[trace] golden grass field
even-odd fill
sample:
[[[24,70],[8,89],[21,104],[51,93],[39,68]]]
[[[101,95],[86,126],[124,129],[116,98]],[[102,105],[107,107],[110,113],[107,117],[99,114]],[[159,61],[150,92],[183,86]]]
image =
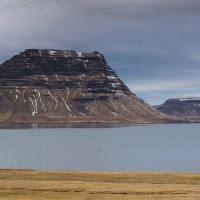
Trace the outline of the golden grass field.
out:
[[[0,170],[0,199],[5,200],[18,199],[23,200],[42,199],[58,199],[87,200],[113,200],[117,199],[124,200],[136,199],[145,200],[143,199],[152,200],[166,200],[170,199],[183,200],[185,199],[190,200],[200,199],[200,174],[178,173],[160,173],[112,172],[95,172],[73,171],[42,171],[20,170]]]

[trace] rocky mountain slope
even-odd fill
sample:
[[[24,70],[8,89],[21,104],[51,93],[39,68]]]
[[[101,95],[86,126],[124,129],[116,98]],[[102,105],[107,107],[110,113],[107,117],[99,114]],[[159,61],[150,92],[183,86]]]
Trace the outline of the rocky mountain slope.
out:
[[[195,97],[191,98],[184,98],[174,99],[170,99],[166,101],[163,104],[153,107],[160,111],[169,115],[177,116],[178,117],[185,118],[196,121],[200,121],[200,98],[198,97]]]
[[[14,56],[9,60],[0,65],[0,122],[138,122],[158,122],[175,121],[179,119],[167,116],[149,105],[132,93],[118,77],[112,69],[108,65],[105,60],[103,55],[98,52],[94,52],[89,54],[79,52],[71,50],[48,50],[28,49],[18,55]]]

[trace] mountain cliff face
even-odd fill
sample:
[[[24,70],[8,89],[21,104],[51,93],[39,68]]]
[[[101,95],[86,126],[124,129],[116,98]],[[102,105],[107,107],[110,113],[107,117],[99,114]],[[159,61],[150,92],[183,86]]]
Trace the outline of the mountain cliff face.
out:
[[[61,51],[63,50],[48,50],[28,49],[18,55],[14,56],[9,60],[0,65],[0,121],[3,122],[138,122],[164,122],[177,120],[176,118],[170,117],[160,112],[149,105],[132,93],[107,64],[103,55],[98,52],[94,52],[89,54],[79,52],[71,50]]]
[[[184,98],[174,99],[170,99],[166,101],[163,104],[153,107],[160,111],[169,115],[172,115],[178,117],[185,118],[196,121],[200,121],[200,98],[198,97],[195,97],[191,98]]]

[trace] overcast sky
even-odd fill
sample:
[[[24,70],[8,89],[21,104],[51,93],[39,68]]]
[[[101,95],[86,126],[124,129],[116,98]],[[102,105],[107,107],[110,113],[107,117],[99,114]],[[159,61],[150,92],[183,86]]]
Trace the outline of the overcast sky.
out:
[[[131,90],[131,91],[151,105],[161,104],[167,99],[171,98],[190,97],[200,96],[200,0],[91,0],[1,0],[0,5],[0,61],[1,63],[26,49],[35,48],[45,49],[47,48],[71,50],[75,50],[88,53],[96,50],[104,54],[107,62],[117,74]]]

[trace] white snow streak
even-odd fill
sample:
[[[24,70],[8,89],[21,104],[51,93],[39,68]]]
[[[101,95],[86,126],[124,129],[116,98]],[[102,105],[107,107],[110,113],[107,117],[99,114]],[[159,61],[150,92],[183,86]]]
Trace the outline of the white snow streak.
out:
[[[42,56],[42,50],[38,50],[39,55]]]
[[[80,57],[84,57],[85,56],[81,54],[83,53],[81,52],[76,51],[76,52],[79,58]]]
[[[55,76],[57,80],[57,81],[61,81],[60,80],[57,74],[55,74]]]
[[[39,97],[41,105],[41,108],[44,109],[45,112],[47,110],[43,102],[42,101],[41,97],[40,92],[41,91],[37,90]]]
[[[101,58],[101,55],[99,54],[96,55]]]
[[[17,88],[16,86],[16,93],[17,91],[20,95],[21,94]]]
[[[66,107],[70,112],[71,110],[67,104],[64,98],[62,97],[61,97],[65,104]]]
[[[49,50],[49,54],[52,56],[54,56],[54,54],[58,51]]]
[[[64,101],[66,107],[70,112],[71,110],[67,104],[64,98],[64,97],[61,96],[61,93],[60,96],[63,101]],[[60,89],[59,92],[60,93]]]
[[[82,95],[86,98],[87,98],[85,94],[83,92]]]
[[[54,99],[56,104],[55,105],[55,111],[57,111],[57,101],[55,97],[51,94],[50,90],[48,90],[48,92],[52,99]]]
[[[106,77],[109,79],[115,79],[117,78],[113,75],[111,75]]]
[[[48,78],[44,75],[42,73],[42,75],[45,79],[47,83],[48,85],[49,83],[48,82]]]
[[[36,115],[34,114],[37,113],[37,103],[35,98],[35,104],[36,102],[35,106],[33,101],[30,96],[29,98],[32,104],[33,109],[32,116]]]
[[[91,107],[88,103],[88,106],[91,110],[95,116],[96,116],[96,115],[92,107],[92,105]]]
[[[109,100],[109,102],[113,105],[116,110],[119,110],[117,108],[112,101]]]
[[[87,69],[87,64],[88,60],[84,60],[83,63],[84,61],[85,69]]]
[[[27,89],[25,86],[25,90],[23,92],[23,98],[25,104],[26,102],[26,101],[24,97],[24,94]]]

